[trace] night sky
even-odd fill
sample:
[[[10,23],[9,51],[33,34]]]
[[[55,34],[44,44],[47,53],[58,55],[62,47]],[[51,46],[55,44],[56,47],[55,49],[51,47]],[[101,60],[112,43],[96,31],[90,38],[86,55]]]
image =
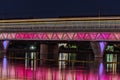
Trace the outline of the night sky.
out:
[[[103,16],[119,16],[120,14],[120,0],[1,0],[0,3],[0,19],[5,19],[22,18],[47,18],[64,17],[73,17],[90,16],[98,16],[100,11],[100,15]]]

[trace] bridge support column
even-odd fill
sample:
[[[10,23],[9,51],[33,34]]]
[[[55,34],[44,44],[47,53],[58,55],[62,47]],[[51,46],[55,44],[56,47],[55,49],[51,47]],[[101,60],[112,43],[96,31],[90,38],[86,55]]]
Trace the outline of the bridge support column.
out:
[[[90,42],[91,46],[92,47],[95,59],[99,58],[103,58],[105,48],[107,43],[105,42],[97,42],[93,41],[95,42]]]
[[[49,58],[55,60],[53,61],[55,66],[56,65],[58,64],[58,60],[57,62],[59,56],[58,52],[59,54],[59,51],[58,44],[54,43],[56,44],[52,44],[49,46],[49,50],[51,51],[49,51],[51,56],[53,57]]]
[[[0,41],[0,50],[2,53],[6,53],[7,51],[7,47],[8,49],[9,43],[11,41],[7,40],[2,40],[4,41]]]
[[[41,44],[40,47],[40,64],[42,65],[46,63],[47,56],[48,52],[48,45],[46,44]]]
[[[46,44],[41,44],[40,47],[40,53],[41,65],[52,62],[50,61],[49,62],[49,58],[51,60],[51,58],[53,62],[54,60],[55,64],[57,61],[55,60],[58,60],[58,53],[59,49],[57,44],[53,43],[48,44],[50,43]]]
[[[49,43],[48,46],[48,59],[52,60],[52,62],[50,61],[48,61],[48,64],[52,64],[51,63],[53,64],[53,62],[55,66],[57,64],[58,56],[58,50],[59,52],[58,44],[56,43]]]

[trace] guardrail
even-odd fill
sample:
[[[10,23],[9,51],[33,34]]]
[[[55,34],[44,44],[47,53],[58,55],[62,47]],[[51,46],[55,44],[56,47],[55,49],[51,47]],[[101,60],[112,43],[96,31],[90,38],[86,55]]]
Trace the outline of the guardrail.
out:
[[[59,31],[64,32],[68,31],[66,32],[81,32],[79,31],[85,32],[83,31],[87,32],[85,31],[92,32],[104,32],[102,31],[111,32],[119,32],[120,30],[120,20],[106,20],[100,21],[96,20],[98,21],[68,21],[52,22],[36,22],[26,23],[28,22],[24,23],[26,22],[20,23],[0,23],[0,32],[24,32],[24,31],[29,32],[33,32],[37,31],[40,32],[44,31],[48,32],[52,31],[53,32],[57,32]]]

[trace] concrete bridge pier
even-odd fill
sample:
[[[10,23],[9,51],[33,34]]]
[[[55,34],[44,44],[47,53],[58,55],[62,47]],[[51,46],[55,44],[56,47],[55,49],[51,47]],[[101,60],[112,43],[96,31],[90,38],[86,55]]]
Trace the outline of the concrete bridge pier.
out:
[[[41,65],[48,63],[52,62],[51,61],[56,63],[58,61],[56,61],[58,58],[58,53],[59,49],[57,44],[53,43],[49,43],[47,44],[40,44],[40,56],[41,62],[40,60]]]
[[[48,52],[48,48],[47,44],[40,44],[40,64],[43,65],[46,61]]]
[[[95,61],[98,61],[98,59],[103,58],[104,53],[105,49],[105,48],[107,44],[106,42],[102,42],[92,41],[94,42],[90,42],[91,46],[92,47],[95,59]]]

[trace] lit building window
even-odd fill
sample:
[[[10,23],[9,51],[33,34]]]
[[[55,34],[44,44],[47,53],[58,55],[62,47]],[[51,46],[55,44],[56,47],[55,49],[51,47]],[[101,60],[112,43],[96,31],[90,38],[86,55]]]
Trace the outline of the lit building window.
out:
[[[109,51],[114,52],[114,46],[112,46],[108,45],[106,49],[106,51]]]

